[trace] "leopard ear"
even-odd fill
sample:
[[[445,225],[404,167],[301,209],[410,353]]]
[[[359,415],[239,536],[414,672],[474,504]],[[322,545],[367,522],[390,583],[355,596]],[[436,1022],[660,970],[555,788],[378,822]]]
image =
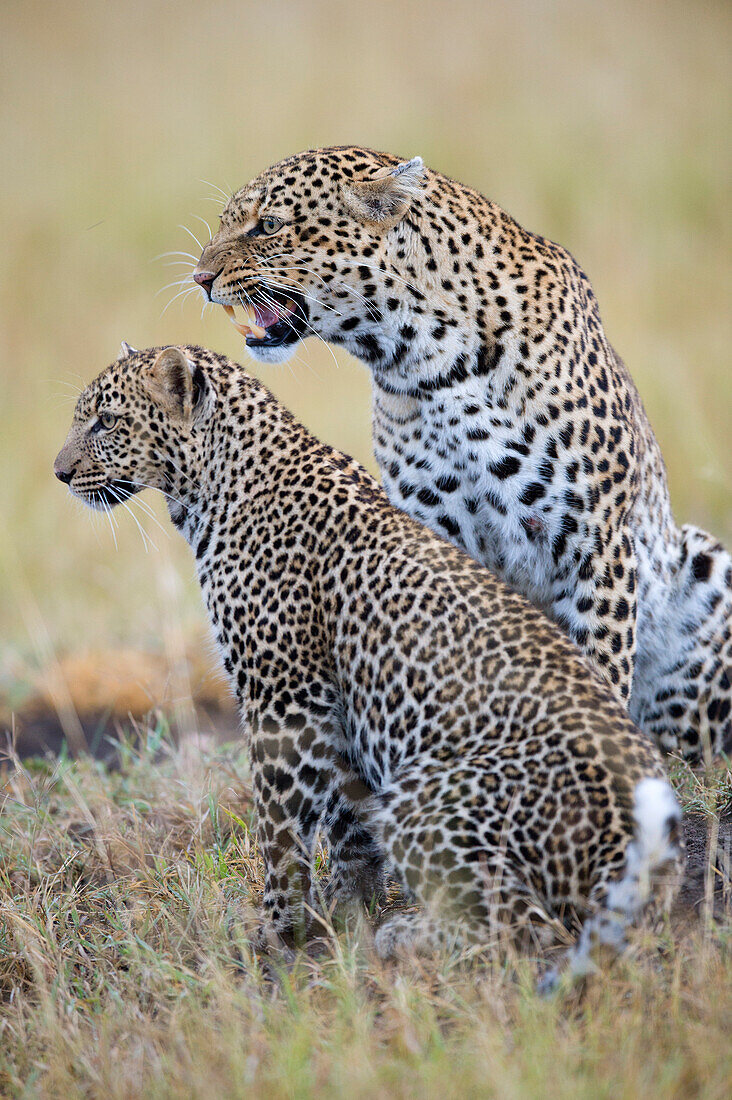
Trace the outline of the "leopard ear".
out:
[[[143,381],[152,398],[171,415],[183,419],[191,419],[193,404],[193,392],[192,365],[180,348],[169,347],[162,350],[143,374]]]
[[[125,359],[131,355],[136,354],[137,350],[125,341],[123,339],[117,359],[118,362]]]
[[[342,192],[345,203],[352,215],[360,221],[382,225],[388,227],[397,224],[407,212],[414,198],[421,191],[424,177],[424,165],[421,157],[417,156],[398,165],[384,167],[367,179],[349,181],[343,185]]]

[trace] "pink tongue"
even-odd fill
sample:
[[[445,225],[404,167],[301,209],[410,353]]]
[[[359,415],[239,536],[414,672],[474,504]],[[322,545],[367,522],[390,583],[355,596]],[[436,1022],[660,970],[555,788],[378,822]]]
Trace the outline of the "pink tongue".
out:
[[[257,324],[264,328],[266,328],[276,323],[280,318],[282,314],[280,310],[266,306],[260,305],[255,305],[254,310],[256,318]]]

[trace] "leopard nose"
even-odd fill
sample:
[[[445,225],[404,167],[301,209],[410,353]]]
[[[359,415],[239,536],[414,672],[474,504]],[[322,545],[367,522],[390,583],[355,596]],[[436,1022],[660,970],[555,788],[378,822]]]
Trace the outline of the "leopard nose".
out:
[[[61,468],[54,463],[54,473],[58,480],[59,480],[65,484],[69,484],[73,477],[74,471]]]
[[[212,287],[217,274],[207,270],[194,272],[194,279],[204,290],[210,301]]]

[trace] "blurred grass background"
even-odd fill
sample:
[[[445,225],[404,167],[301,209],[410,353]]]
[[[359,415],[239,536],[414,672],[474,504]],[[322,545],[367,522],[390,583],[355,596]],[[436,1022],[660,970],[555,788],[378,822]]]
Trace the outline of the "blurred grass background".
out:
[[[73,393],[115,357],[121,338],[138,347],[169,342],[200,342],[242,359],[243,346],[220,310],[202,312],[195,300],[162,311],[174,291],[159,292],[178,272],[154,257],[171,249],[196,250],[181,225],[202,233],[194,215],[216,219],[211,182],[229,192],[284,155],[312,146],[356,142],[413,156],[486,192],[525,225],[566,245],[593,279],[609,336],[633,373],[666,456],[676,513],[732,541],[732,386],[728,369],[730,276],[729,139],[731,8],[726,2],[540,0],[367,3],[272,0],[264,2],[67,2],[57,5],[5,0],[0,11],[1,146],[4,170],[0,280],[0,504],[0,679],[11,680],[18,660],[45,663],[55,653],[98,645],[156,646],[166,623],[186,634],[204,619],[186,547],[140,517],[160,549],[145,556],[134,523],[122,512],[115,546],[109,528],[74,505],[50,471],[72,415]],[[256,371],[319,436],[358,457],[371,468],[369,374],[347,356],[308,342],[299,352],[304,362]]]

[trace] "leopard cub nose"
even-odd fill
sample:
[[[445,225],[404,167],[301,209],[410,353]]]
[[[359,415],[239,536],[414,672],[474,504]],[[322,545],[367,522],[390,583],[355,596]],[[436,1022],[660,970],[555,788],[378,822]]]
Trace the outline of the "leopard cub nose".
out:
[[[212,286],[217,274],[215,273],[206,270],[194,272],[194,279],[205,291],[210,300]]]
[[[75,472],[76,465],[72,460],[72,455],[68,453],[68,446],[64,446],[56,456],[53,466],[53,471],[58,480],[66,484],[70,483]]]

